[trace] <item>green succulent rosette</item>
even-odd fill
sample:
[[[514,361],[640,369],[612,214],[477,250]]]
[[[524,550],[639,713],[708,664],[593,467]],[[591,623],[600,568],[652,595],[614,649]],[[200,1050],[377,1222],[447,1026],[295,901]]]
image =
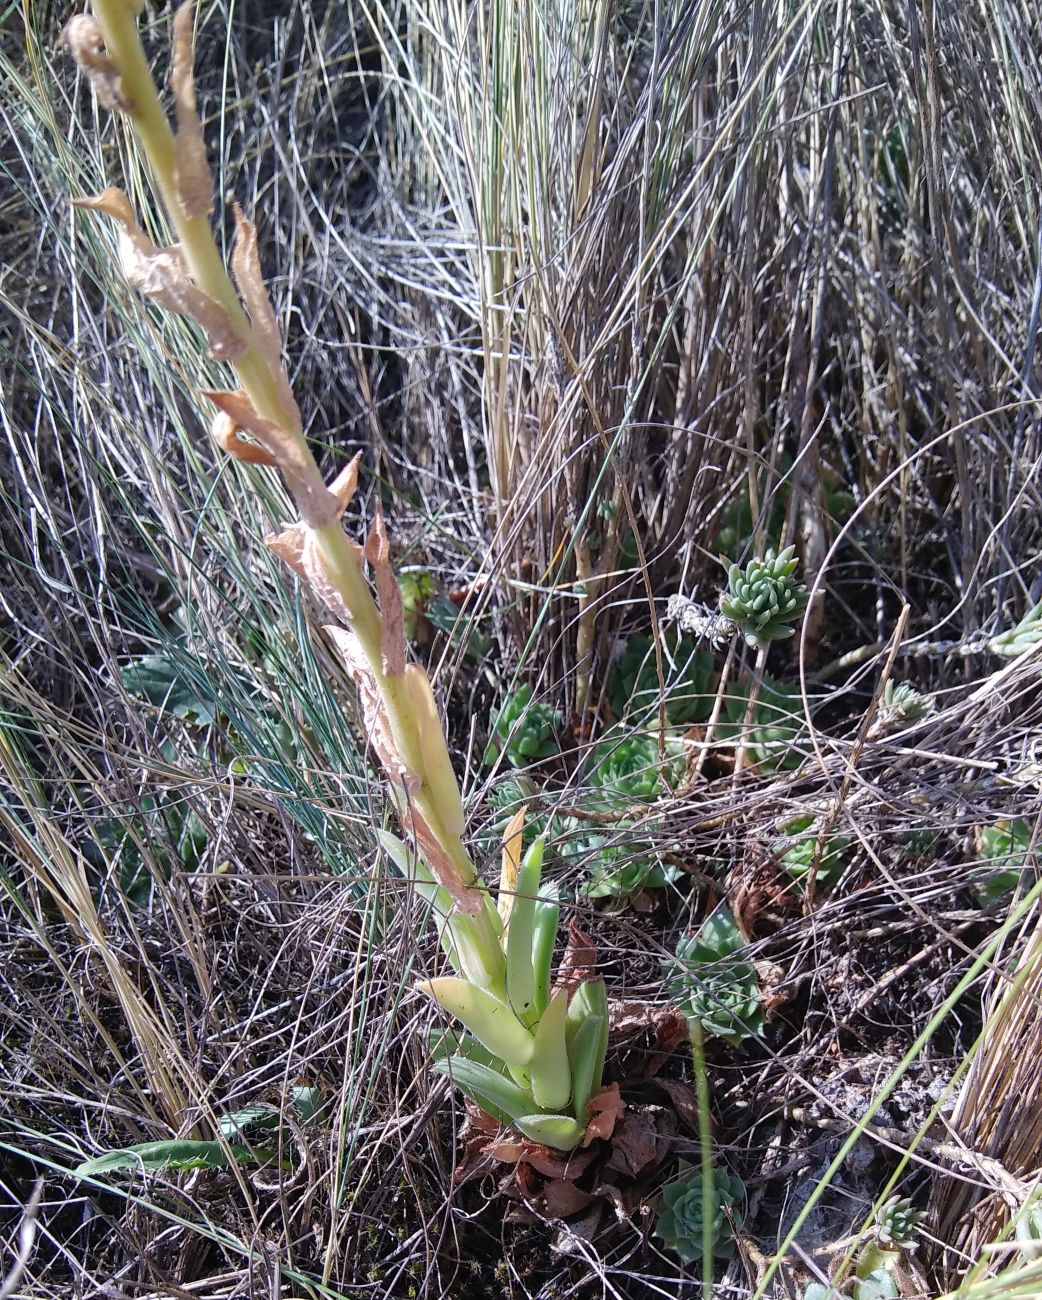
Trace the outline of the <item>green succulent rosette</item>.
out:
[[[654,1234],[679,1256],[684,1263],[692,1263],[702,1258],[703,1251],[705,1206],[702,1173],[689,1173],[662,1188],[663,1209],[658,1218]],[[732,1219],[739,1225],[742,1217],[739,1208],[744,1198],[745,1188],[740,1179],[719,1170],[712,1170],[711,1233],[714,1257],[726,1261],[734,1256],[735,1247]]]
[[[806,887],[806,881],[816,856],[818,863],[815,880],[817,888],[828,888],[839,879],[849,860],[850,836],[838,833],[829,834],[818,851],[819,836],[814,828],[815,818],[801,817],[788,822],[783,828],[783,836],[774,842],[773,850],[783,871],[794,880],[801,891]]]
[[[763,1030],[762,993],[754,965],[737,955],[744,942],[727,904],[720,904],[695,934],[681,937],[676,946],[674,958],[662,962],[667,994],[673,1003],[689,1019],[698,1022],[704,1037],[721,1037],[735,1046],[745,1039],[759,1036]]]
[[[761,648],[794,635],[794,625],[807,605],[809,596],[804,586],[792,577],[797,566],[794,547],[790,546],[779,553],[768,550],[763,560],[751,559],[744,567],[736,563],[728,564],[728,588],[720,597],[720,611],[733,622],[748,644]]]
[[[660,757],[658,736],[651,732],[632,731],[621,725],[609,730],[593,748],[586,764],[586,784],[594,790],[597,801],[609,806],[624,806],[636,802],[652,802],[678,786],[682,778],[685,764],[682,750],[676,741],[667,739],[665,761]]]
[[[492,716],[489,739],[484,756],[485,765],[491,765],[504,753],[512,767],[522,768],[558,753],[559,749],[555,734],[563,722],[563,713],[542,701],[532,701],[532,685],[525,684],[508,696]]]
[[[715,660],[710,652],[697,649],[690,639],[673,632],[663,635],[664,704],[669,724],[676,726],[687,726],[707,720],[711,715],[715,693]],[[612,707],[617,717],[644,717],[657,712],[661,694],[654,642],[651,636],[637,635],[629,638],[611,676],[610,693]]]

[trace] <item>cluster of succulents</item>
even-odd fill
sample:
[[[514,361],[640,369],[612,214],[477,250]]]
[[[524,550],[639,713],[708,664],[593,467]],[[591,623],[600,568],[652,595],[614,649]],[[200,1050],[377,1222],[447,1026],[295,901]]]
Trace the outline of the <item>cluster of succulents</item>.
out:
[[[796,882],[798,889],[803,890],[812,867],[816,860],[815,884],[818,889],[829,887],[839,879],[849,859],[850,837],[844,834],[833,832],[821,839],[812,816],[802,816],[787,822],[781,827],[782,835],[773,845],[773,850],[783,871]]]
[[[798,741],[804,730],[804,716],[801,690],[797,683],[782,683],[766,676],[760,682],[749,727],[743,728],[753,683],[747,680],[740,681],[729,687],[717,733],[721,739],[742,743],[753,763],[764,772],[796,769],[802,764],[804,755]]]
[[[597,792],[597,801],[615,807],[637,802],[652,802],[676,787],[683,777],[684,759],[675,741],[667,739],[665,757],[660,754],[659,737],[651,732],[634,731],[618,726],[609,730],[592,749],[586,764],[586,783]]]
[[[668,995],[680,1011],[699,1025],[704,1036],[722,1038],[733,1044],[761,1035],[763,1028],[762,994],[754,965],[737,955],[745,944],[727,904],[720,904],[695,935],[682,936],[676,945],[675,957],[662,962]]]
[[[663,1208],[657,1219],[654,1235],[660,1239],[687,1264],[702,1258],[705,1238],[705,1173],[683,1169],[679,1178],[664,1187],[662,1191]],[[737,1177],[714,1168],[708,1175],[711,1185],[711,1237],[713,1257],[723,1260],[731,1259],[735,1251],[734,1228],[740,1226],[742,1219],[741,1206],[745,1193],[744,1185]]]
[[[660,685],[653,637],[639,635],[630,637],[613,671],[610,683],[610,693],[613,710],[618,717],[638,718],[656,712],[662,697],[669,725],[686,726],[706,720],[712,712],[715,680],[714,658],[710,652],[696,649],[690,640],[674,633],[662,636],[662,648],[664,679],[664,694]]]
[[[555,733],[563,724],[563,713],[542,701],[533,701],[531,685],[525,684],[506,698],[491,719],[489,738],[484,757],[485,764],[491,765],[504,753],[512,767],[522,768],[560,752]]]
[[[797,564],[794,547],[790,546],[779,553],[768,550],[763,560],[752,559],[744,567],[736,563],[728,565],[728,587],[719,599],[722,615],[731,620],[749,645],[761,647],[793,635],[795,623],[807,605],[809,597],[805,587],[793,577]]]
[[[980,904],[987,906],[1002,900],[1015,890],[1027,865],[1033,836],[1032,824],[1023,818],[1001,819],[989,826],[980,827],[976,837],[976,860],[988,869],[975,873],[973,890]]]

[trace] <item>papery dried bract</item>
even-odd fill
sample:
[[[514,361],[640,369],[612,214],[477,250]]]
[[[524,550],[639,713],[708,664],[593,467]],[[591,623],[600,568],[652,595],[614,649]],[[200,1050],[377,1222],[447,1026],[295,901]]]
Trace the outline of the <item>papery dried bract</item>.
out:
[[[236,235],[231,258],[232,272],[249,315],[255,342],[267,361],[277,385],[280,403],[297,429],[301,428],[301,416],[283,365],[281,335],[261,271],[257,243],[256,227],[243,215],[241,208],[235,204]]]
[[[159,249],[139,227],[127,196],[116,187],[108,187],[100,195],[72,201],[80,209],[101,211],[115,220],[120,228],[118,243],[120,260],[125,275],[133,287],[169,311],[192,316],[202,327],[207,336],[212,356],[219,360],[235,360],[245,352],[248,344],[224,308],[192,283],[178,246]]]
[[[374,522],[366,540],[365,555],[372,567],[379,600],[381,616],[381,653],[384,673],[389,677],[401,677],[405,669],[405,643],[401,592],[390,563],[390,547],[381,507],[377,501]]]
[[[205,216],[213,210],[213,182],[206,154],[202,124],[197,113],[193,68],[194,53],[192,0],[188,0],[177,9],[174,19],[171,80],[177,124],[175,143],[175,175],[179,201],[186,216],[191,218]]]
[[[341,512],[338,497],[327,489],[306,449],[296,435],[258,413],[245,391],[201,390],[236,427],[230,433],[227,423],[214,426],[213,432],[227,449],[242,459],[256,459],[249,456],[239,456],[243,443],[234,433],[239,429],[251,435],[271,458],[260,463],[277,465],[284,475],[305,522],[313,527],[325,527],[336,522]]]
[[[70,19],[63,32],[63,37],[69,46],[76,63],[88,78],[97,97],[104,106],[112,110],[130,111],[132,106],[124,95],[121,76],[103,50],[103,40],[101,29],[89,15],[79,14]]]

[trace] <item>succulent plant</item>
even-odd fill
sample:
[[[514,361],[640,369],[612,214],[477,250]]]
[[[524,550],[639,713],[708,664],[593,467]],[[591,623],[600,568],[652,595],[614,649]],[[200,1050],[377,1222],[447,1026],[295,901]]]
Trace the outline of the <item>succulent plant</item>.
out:
[[[553,732],[564,722],[562,712],[541,701],[532,702],[532,686],[525,684],[506,698],[491,720],[490,735],[484,758],[486,764],[493,764],[504,751],[508,761],[516,769],[560,752]]]
[[[702,1258],[704,1237],[704,1173],[684,1170],[679,1178],[662,1189],[663,1210],[658,1217],[654,1234],[679,1256],[685,1264]],[[742,1215],[738,1207],[744,1198],[744,1184],[735,1176],[714,1169],[710,1174],[712,1193],[712,1249],[715,1258],[725,1260],[733,1257],[735,1246],[732,1219],[740,1226]]]
[[[667,994],[682,1013],[700,1025],[703,1035],[721,1037],[733,1044],[761,1034],[763,1029],[762,994],[755,969],[751,963],[737,956],[744,942],[728,906],[720,904],[696,934],[681,937],[676,946],[674,958],[662,962]]]
[[[752,559],[743,567],[735,562],[728,565],[728,589],[720,596],[720,608],[725,617],[731,619],[748,644],[761,647],[793,635],[795,623],[806,606],[809,598],[806,588],[792,577],[797,565],[794,547],[790,546],[779,553],[768,550],[763,560]]]
[[[992,653],[1002,657],[1016,657],[1037,645],[1042,639],[1042,600],[1029,609],[1015,626],[991,639],[987,644]]]
[[[805,888],[806,880],[816,857],[818,862],[815,879],[817,888],[828,888],[840,878],[849,858],[850,837],[844,834],[830,833],[825,839],[819,850],[819,835],[815,827],[815,818],[806,816],[791,820],[782,827],[783,836],[774,842],[773,850],[783,871],[793,879],[801,891]]]
[[[766,676],[761,681],[749,729],[743,733],[743,726],[752,684],[747,680],[738,682],[729,688],[718,730],[721,739],[741,741],[755,764],[765,772],[795,769],[803,763],[803,753],[797,742],[804,730],[802,693],[798,684],[778,682]]]
[[[916,1243],[918,1232],[918,1226],[924,1215],[923,1211],[915,1208],[909,1198],[891,1197],[877,1212],[877,1235],[880,1244],[885,1247],[890,1246],[904,1250],[911,1249]]]
[[[580,889],[581,896],[590,899],[610,898],[629,899],[644,889],[661,888],[684,875],[680,870],[665,862],[652,851],[643,851],[634,841],[633,828],[623,823],[604,831],[573,820],[568,828],[577,832],[558,841],[559,849],[566,862],[580,864],[588,877]]]
[[[988,870],[976,873],[972,888],[980,903],[985,906],[993,904],[1012,892],[1018,885],[1027,862],[1032,839],[1032,825],[1023,818],[1001,820],[980,829],[977,836],[976,857],[980,863],[987,864]]]
[[[915,859],[930,858],[934,857],[940,838],[940,832],[927,828],[921,828],[904,833],[900,840],[901,847],[908,858]]]
[[[658,736],[649,732],[634,731],[618,726],[608,731],[593,748],[587,762],[586,782],[601,795],[601,801],[613,807],[635,802],[652,802],[678,785],[683,774],[684,760],[675,741],[667,741],[665,763],[660,760]]]
[[[918,691],[910,682],[896,683],[889,679],[884,686],[884,691],[877,715],[868,733],[870,739],[907,727],[926,718],[935,709],[935,701],[932,695]]]
[[[714,693],[714,657],[710,652],[696,650],[691,641],[674,633],[663,635],[662,642],[666,714],[671,725],[684,726],[706,720],[712,712]],[[661,696],[653,638],[640,635],[629,638],[612,674],[610,685],[612,707],[618,717],[646,715],[656,710]]]

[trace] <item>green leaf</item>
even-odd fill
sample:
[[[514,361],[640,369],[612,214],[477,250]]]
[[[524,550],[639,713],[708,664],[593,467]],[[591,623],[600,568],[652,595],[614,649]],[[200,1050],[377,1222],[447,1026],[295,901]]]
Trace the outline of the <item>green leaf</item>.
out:
[[[73,1172],[76,1177],[89,1177],[128,1170],[134,1171],[187,1170],[198,1168],[228,1168],[228,1154],[236,1163],[256,1163],[272,1159],[274,1153],[268,1149],[233,1145],[229,1147],[216,1141],[178,1140],[167,1140],[144,1143],[104,1153],[80,1164]]]
[[[530,1111],[533,1103],[531,1094],[498,1071],[479,1062],[462,1057],[449,1057],[434,1062],[433,1069],[447,1077],[467,1095],[487,1112],[503,1122],[512,1122]]]
[[[121,681],[129,693],[150,703],[159,709],[176,717],[195,721],[204,725],[216,722],[218,713],[215,697],[208,686],[191,681],[184,669],[165,655],[147,655],[125,666],[120,672]]]

